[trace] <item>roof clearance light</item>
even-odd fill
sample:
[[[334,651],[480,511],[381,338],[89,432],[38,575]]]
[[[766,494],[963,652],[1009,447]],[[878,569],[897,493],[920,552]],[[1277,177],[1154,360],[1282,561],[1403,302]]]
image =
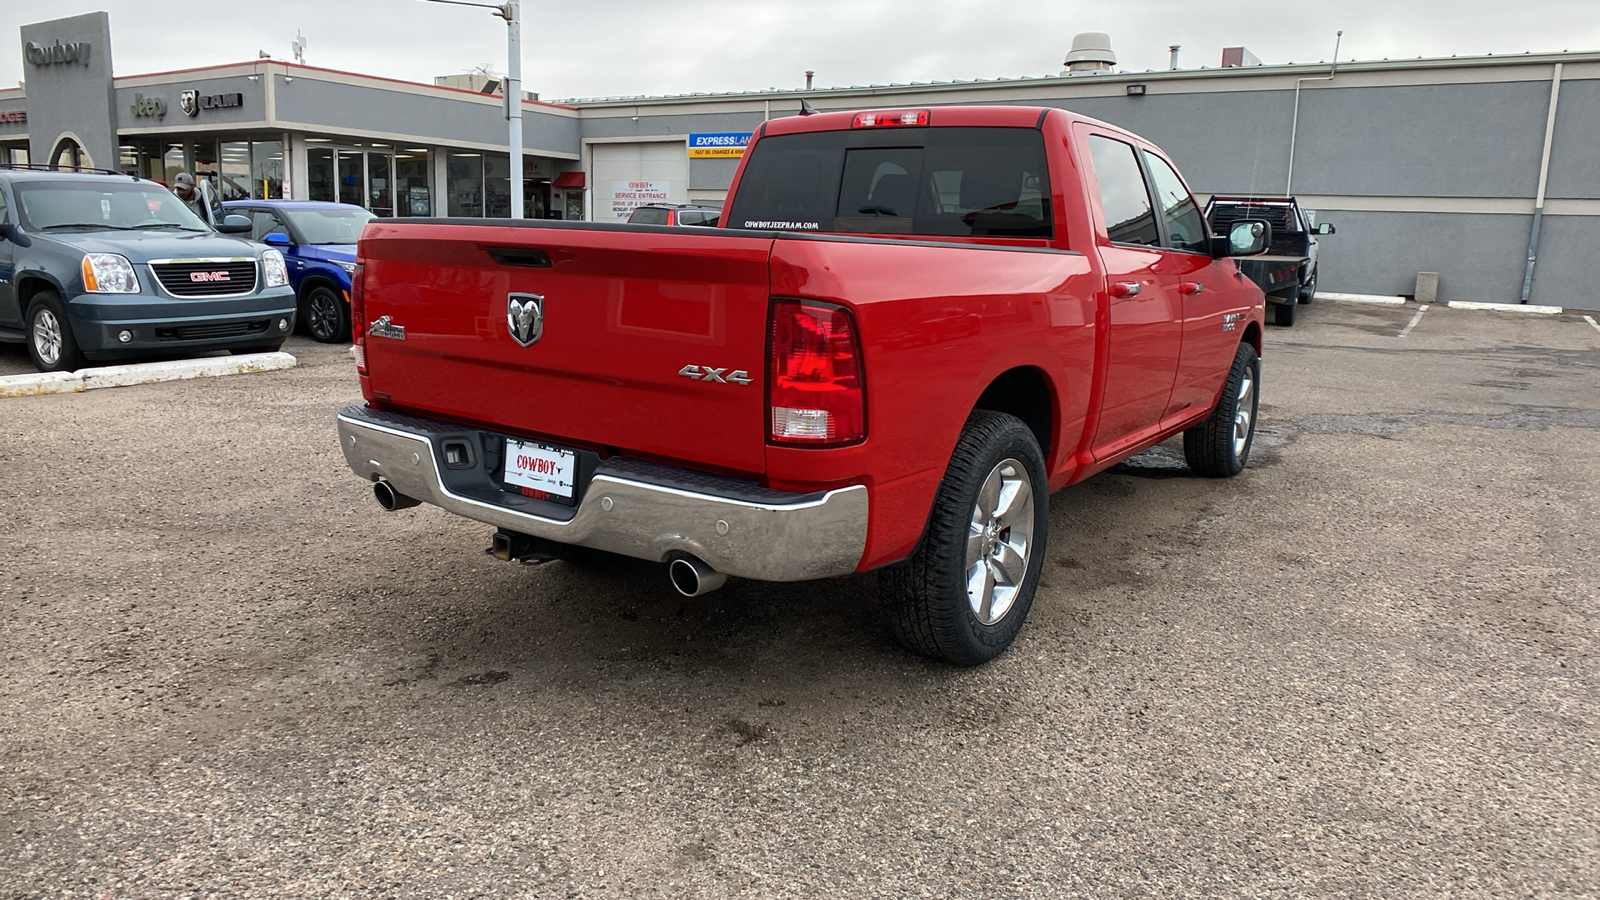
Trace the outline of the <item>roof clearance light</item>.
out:
[[[927,126],[929,122],[929,110],[924,110],[873,112],[856,114],[851,127],[861,128],[911,126]]]

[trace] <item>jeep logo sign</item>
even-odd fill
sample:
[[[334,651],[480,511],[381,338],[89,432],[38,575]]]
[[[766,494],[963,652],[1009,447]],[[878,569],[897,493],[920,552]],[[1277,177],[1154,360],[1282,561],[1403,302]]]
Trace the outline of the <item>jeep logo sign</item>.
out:
[[[32,41],[25,43],[24,52],[28,61],[37,66],[43,66],[61,64],[77,64],[88,65],[91,54],[91,45],[87,42],[63,43],[58,39],[53,45],[41,45]]]
[[[135,117],[163,117],[166,110],[165,100],[159,97],[145,98],[142,94],[136,93],[130,109]]]

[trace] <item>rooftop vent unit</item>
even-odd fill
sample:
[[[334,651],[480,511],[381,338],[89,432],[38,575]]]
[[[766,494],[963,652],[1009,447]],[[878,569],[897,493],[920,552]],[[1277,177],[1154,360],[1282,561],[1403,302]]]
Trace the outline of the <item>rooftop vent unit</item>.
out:
[[[1111,39],[1108,33],[1089,32],[1075,35],[1072,41],[1071,48],[1064,61],[1066,68],[1063,74],[1110,71],[1117,62],[1117,58],[1111,47]]]
[[[1262,66],[1262,61],[1244,47],[1229,47],[1223,49],[1221,64],[1223,68]]]

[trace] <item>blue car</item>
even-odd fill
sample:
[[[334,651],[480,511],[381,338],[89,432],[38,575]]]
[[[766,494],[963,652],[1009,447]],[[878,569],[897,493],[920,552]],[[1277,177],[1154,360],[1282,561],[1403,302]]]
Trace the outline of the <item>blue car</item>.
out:
[[[252,226],[249,237],[279,249],[286,259],[290,281],[296,292],[299,314],[297,318],[315,340],[325,343],[348,342],[351,328],[349,294],[356,256],[356,243],[366,222],[376,217],[369,211],[356,205],[328,202],[272,200],[240,200],[223,203],[226,213],[249,216]]]

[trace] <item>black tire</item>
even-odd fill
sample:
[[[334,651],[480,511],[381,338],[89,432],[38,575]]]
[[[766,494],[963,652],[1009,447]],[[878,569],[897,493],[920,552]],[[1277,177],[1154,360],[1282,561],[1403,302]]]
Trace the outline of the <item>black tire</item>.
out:
[[[231,348],[230,353],[234,355],[239,355],[259,353],[270,353],[279,351],[284,343],[283,339],[275,342],[242,347]]]
[[[1292,299],[1288,302],[1270,303],[1274,312],[1273,321],[1275,325],[1285,327],[1292,327],[1296,319],[1297,305],[1297,300]]]
[[[74,371],[84,367],[87,361],[76,340],[62,300],[56,292],[45,290],[33,295],[26,313],[26,343],[33,362],[41,372],[58,371]]]
[[[1298,300],[1299,304],[1306,304],[1310,303],[1314,300],[1317,283],[1317,271],[1314,268],[1299,293]]]
[[[314,340],[324,343],[340,343],[350,340],[350,307],[335,289],[324,284],[318,284],[308,292],[303,305],[308,332]]]
[[[1259,400],[1260,367],[1258,355],[1249,343],[1241,343],[1238,347],[1218,401],[1211,413],[1202,423],[1184,432],[1184,451],[1186,460],[1192,472],[1207,477],[1231,477],[1241,472],[1247,463],[1255,432]]]
[[[907,649],[958,665],[975,666],[993,659],[1010,646],[1026,619],[1037,587],[1048,535],[1049,500],[1044,458],[1034,434],[1017,417],[981,410],[970,415],[936,496],[927,531],[909,562],[879,572],[879,591],[888,611],[894,637]],[[1021,577],[1008,576],[1009,585],[999,584],[995,574],[1007,571],[1005,546],[1010,551],[1011,571],[1021,570]],[[982,579],[977,600],[968,593],[969,573]],[[994,501],[990,513],[980,507],[980,493]],[[992,494],[984,489],[996,479]]]

